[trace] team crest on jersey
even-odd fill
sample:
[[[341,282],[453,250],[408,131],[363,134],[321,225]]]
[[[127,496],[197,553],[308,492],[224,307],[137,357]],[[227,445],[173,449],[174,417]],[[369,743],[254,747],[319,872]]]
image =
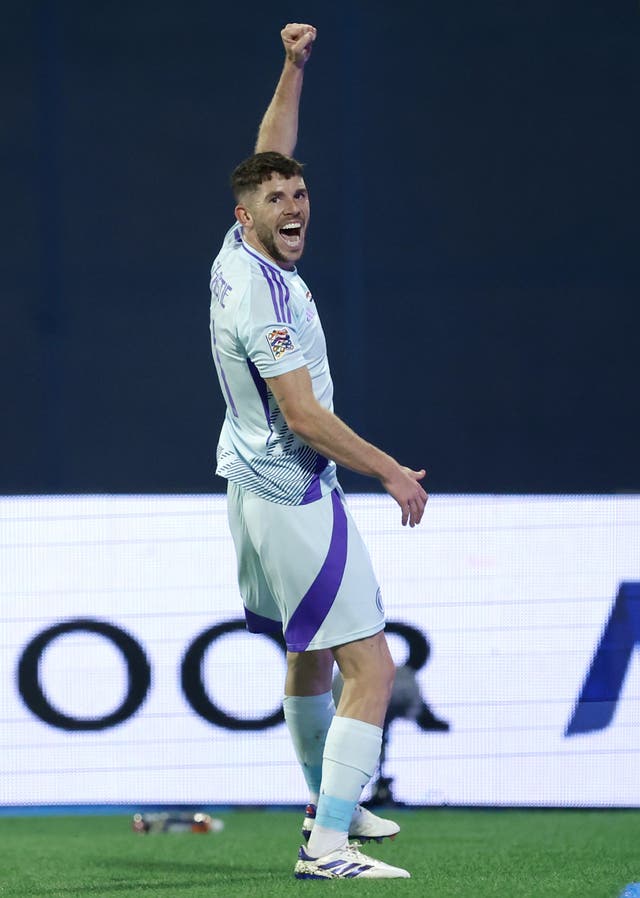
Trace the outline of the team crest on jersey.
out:
[[[266,335],[267,341],[275,360],[280,360],[286,352],[295,350],[289,331],[285,326],[271,331]]]

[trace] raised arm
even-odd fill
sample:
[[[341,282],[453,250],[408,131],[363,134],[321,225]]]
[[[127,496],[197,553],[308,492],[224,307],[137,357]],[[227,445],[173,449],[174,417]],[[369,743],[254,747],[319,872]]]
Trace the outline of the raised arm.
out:
[[[304,75],[304,67],[309,58],[316,35],[316,28],[307,24],[294,23],[286,25],[281,34],[285,52],[284,66],[273,96],[260,125],[255,149],[255,153],[273,151],[289,156],[293,154],[297,140],[299,107]]]

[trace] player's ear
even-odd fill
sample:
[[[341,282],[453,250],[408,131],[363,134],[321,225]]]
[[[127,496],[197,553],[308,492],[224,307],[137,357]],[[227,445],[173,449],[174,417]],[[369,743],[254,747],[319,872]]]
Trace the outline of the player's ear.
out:
[[[243,204],[239,204],[234,208],[235,216],[238,222],[244,227],[250,226],[253,222],[253,219],[251,213],[247,207]]]

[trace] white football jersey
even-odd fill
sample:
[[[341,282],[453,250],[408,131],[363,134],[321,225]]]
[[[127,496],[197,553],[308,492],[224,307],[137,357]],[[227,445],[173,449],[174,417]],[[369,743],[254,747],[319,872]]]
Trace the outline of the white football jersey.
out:
[[[227,407],[217,449],[217,473],[265,499],[284,505],[299,505],[315,501],[337,486],[336,464],[322,456],[302,441],[289,428],[264,379],[307,366],[316,398],[326,409],[333,410],[333,388],[328,362],[324,334],[311,293],[297,271],[283,270],[243,241],[241,225],[237,224],[229,230],[211,269],[211,311],[210,320],[212,351],[221,388]]]

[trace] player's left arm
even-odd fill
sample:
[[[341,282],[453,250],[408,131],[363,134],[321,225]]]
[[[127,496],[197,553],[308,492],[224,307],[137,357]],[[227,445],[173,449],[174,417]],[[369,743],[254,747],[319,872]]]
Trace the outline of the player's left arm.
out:
[[[285,51],[285,59],[282,72],[273,96],[260,124],[255,152],[275,151],[289,156],[293,154],[297,140],[300,101],[304,76],[304,68],[311,54],[312,47],[316,37],[316,27],[306,24],[290,23],[282,30],[281,36]]]

